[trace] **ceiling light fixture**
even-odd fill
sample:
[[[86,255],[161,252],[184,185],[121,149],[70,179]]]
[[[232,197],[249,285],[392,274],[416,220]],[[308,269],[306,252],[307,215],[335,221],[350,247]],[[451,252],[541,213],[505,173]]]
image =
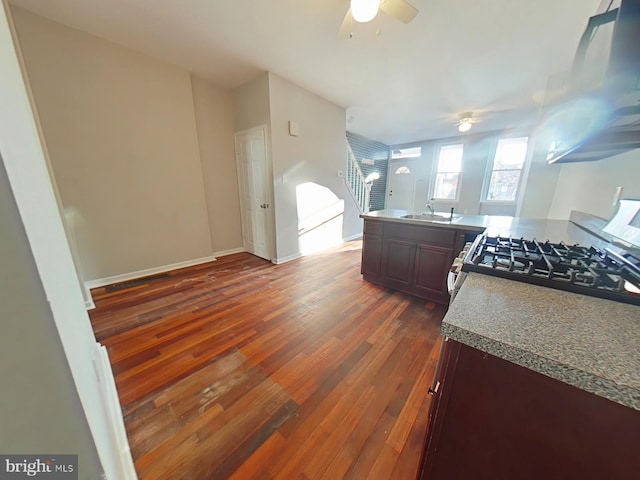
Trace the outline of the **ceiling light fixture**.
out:
[[[352,15],[354,20],[361,23],[365,23],[371,21],[377,15],[380,3],[380,0],[351,0],[351,9]]]
[[[471,128],[476,119],[473,118],[473,112],[469,111],[470,112],[465,112],[459,115],[459,120],[457,124],[459,132],[463,133],[468,132]]]
[[[463,133],[469,131],[471,128],[472,124],[469,120],[471,119],[461,119],[461,121],[458,126],[458,130]]]

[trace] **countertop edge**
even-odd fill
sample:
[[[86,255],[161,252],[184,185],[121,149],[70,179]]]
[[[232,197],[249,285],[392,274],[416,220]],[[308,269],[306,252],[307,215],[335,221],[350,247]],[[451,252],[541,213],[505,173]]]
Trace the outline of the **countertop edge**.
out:
[[[419,226],[437,228],[444,228],[468,231],[476,231],[481,232],[487,227],[483,225],[462,223],[463,217],[459,217],[461,221],[437,220],[425,220],[386,216],[375,216],[368,214],[360,214],[359,217],[363,219],[377,221]]]
[[[495,356],[575,387],[636,410],[640,412],[640,392],[633,388],[620,385],[612,381],[572,367],[508,344],[491,339],[450,324],[443,323],[441,327],[442,335],[484,352]]]

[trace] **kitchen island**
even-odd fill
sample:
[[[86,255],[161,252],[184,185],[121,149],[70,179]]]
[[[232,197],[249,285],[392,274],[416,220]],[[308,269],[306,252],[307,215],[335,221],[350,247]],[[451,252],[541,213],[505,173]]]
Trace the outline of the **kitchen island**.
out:
[[[492,217],[475,215],[455,216],[450,220],[435,216],[432,220],[405,218],[412,213],[401,210],[383,210],[361,215],[364,220],[363,251],[361,272],[365,280],[444,304],[450,302],[446,283],[447,275],[453,259],[462,248],[465,242],[471,240],[491,224],[511,221],[511,217]]]

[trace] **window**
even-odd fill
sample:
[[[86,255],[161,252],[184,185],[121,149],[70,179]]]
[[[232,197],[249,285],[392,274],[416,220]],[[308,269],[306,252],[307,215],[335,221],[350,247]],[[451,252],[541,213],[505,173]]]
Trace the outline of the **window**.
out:
[[[462,167],[463,147],[463,144],[449,145],[440,147],[432,198],[442,200],[456,200],[458,197],[458,185]]]
[[[518,192],[522,171],[526,158],[528,137],[499,139],[495,155],[492,165],[485,196],[485,201],[511,202],[515,202]]]
[[[411,147],[407,148],[395,149],[392,152],[392,159],[409,158],[416,158],[421,156],[421,147]]]
[[[405,166],[400,166],[402,167],[397,168],[395,172],[396,175],[403,174],[410,174],[411,172],[409,168]]]

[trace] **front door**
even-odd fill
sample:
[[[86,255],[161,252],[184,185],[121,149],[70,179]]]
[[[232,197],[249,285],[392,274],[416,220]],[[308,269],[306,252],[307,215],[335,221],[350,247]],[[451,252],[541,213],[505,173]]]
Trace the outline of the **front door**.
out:
[[[243,230],[244,246],[248,252],[265,259],[271,260],[272,256],[269,228],[271,219],[270,213],[271,205],[267,165],[266,132],[264,127],[259,127],[235,134],[235,144]]]
[[[387,208],[392,209],[413,210],[415,182],[415,175],[413,171],[413,166],[407,163],[392,163],[389,178],[389,190],[388,195]]]

